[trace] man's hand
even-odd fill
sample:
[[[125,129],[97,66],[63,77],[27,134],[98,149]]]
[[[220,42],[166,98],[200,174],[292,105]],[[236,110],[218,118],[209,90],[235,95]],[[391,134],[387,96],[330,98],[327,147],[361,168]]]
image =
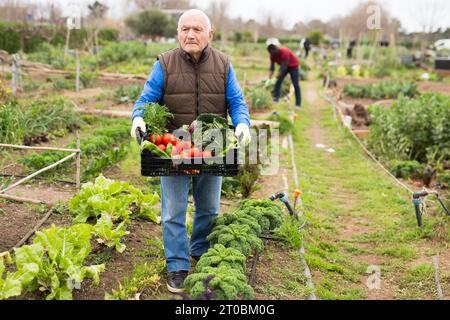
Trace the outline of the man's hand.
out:
[[[132,128],[130,133],[133,138],[136,138],[136,130],[139,126],[143,132],[146,132],[146,126],[144,121],[142,117],[137,117],[133,119]]]
[[[274,72],[272,71],[269,72],[269,78],[268,76],[269,80],[272,79],[273,75]]]
[[[240,143],[244,146],[250,143],[251,141],[251,137],[248,125],[243,123],[239,123],[241,124],[238,124],[235,131],[235,135],[238,139],[242,136]]]

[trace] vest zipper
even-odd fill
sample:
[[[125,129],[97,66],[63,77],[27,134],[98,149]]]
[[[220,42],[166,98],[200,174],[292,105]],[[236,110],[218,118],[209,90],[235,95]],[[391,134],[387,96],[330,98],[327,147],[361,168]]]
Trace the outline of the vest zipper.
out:
[[[195,68],[196,86],[196,110],[195,108],[196,119],[199,115],[199,80],[198,67],[198,63],[195,63]]]

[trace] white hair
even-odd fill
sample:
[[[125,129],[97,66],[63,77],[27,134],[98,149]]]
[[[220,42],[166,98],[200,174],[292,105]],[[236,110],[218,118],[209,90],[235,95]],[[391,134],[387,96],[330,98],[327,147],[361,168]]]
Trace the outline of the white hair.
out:
[[[180,23],[182,19],[182,18],[190,16],[199,16],[199,15],[204,17],[206,22],[206,27],[208,32],[211,31],[212,27],[211,22],[209,18],[206,14],[206,13],[201,10],[197,9],[192,9],[185,11],[181,16],[178,21],[178,28],[180,28]]]

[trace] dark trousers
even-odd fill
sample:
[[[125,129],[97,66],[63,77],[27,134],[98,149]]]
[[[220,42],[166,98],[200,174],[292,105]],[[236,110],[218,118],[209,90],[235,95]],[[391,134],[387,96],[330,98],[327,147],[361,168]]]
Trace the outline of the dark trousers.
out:
[[[280,96],[281,86],[284,79],[289,72],[291,79],[291,80],[295,90],[296,106],[299,107],[301,106],[301,92],[299,84],[299,69],[298,67],[296,68],[289,68],[278,77],[275,86],[273,94],[274,96],[274,101],[278,101]]]

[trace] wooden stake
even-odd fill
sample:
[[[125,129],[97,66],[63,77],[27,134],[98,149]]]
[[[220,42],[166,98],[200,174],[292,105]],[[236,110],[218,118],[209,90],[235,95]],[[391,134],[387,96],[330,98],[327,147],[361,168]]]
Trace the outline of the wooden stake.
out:
[[[76,50],[76,92],[79,92],[80,88],[80,63],[78,54],[78,50]]]
[[[21,197],[9,195],[7,194],[0,194],[0,198],[2,198],[8,200],[16,201],[21,202],[26,202],[36,204],[47,204],[46,202],[39,200],[28,198]]]
[[[81,166],[81,160],[80,141],[80,134],[78,130],[76,133],[76,135],[77,139],[76,144],[78,150],[79,150],[76,154],[76,188],[79,189],[80,189],[80,185],[81,179],[80,180]]]
[[[48,219],[52,213],[53,209],[52,207],[41,220],[37,223],[35,227],[26,234],[13,248],[18,248],[25,244],[26,242]]]
[[[0,147],[10,148],[21,149],[35,150],[56,151],[68,152],[75,153],[81,151],[78,149],[69,149],[65,148],[47,147],[34,147],[18,145],[4,144],[0,144]]]
[[[36,172],[23,179],[22,179],[6,188],[0,191],[0,194],[5,192],[21,184],[26,181],[27,181],[36,176],[55,167],[64,162],[76,156],[76,153],[72,153],[72,154],[60,160],[59,161]]]

